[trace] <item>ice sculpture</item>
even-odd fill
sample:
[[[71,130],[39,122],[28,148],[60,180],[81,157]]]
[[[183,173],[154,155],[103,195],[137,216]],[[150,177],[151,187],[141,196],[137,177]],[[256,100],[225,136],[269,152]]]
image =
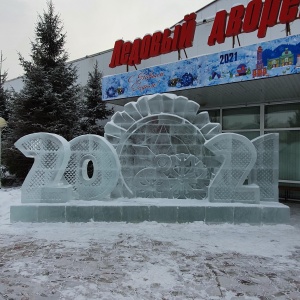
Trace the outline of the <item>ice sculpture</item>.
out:
[[[249,183],[253,183],[257,184],[260,188],[260,201],[278,201],[278,188],[279,166],[279,133],[271,133],[259,137],[251,141],[255,147],[257,151],[257,159],[255,164],[249,175]]]
[[[119,178],[120,168],[119,160],[115,150],[106,139],[100,136],[90,134],[77,137],[70,141],[71,155],[68,165],[64,174],[66,181],[72,186],[75,193],[75,198],[83,200],[91,200],[95,199],[100,200],[109,195],[114,188]],[[93,168],[93,173],[90,179],[87,173],[87,167],[89,162],[92,162]]]
[[[220,123],[211,123],[207,112],[198,113],[199,105],[185,98],[169,94],[140,97],[136,103],[131,102],[124,106],[124,112],[117,112],[105,127],[105,136],[115,148],[120,159],[121,165],[121,178],[113,194],[114,197],[126,196],[152,198],[193,198],[202,199],[207,197],[212,202],[227,202],[260,203],[260,186],[262,190],[262,199],[272,201],[278,201],[277,183],[278,177],[278,150],[271,145],[275,140],[263,136],[252,143],[246,138],[240,135],[227,133],[221,134]],[[258,151],[258,161],[250,176],[248,184],[244,184],[257,159]],[[272,162],[261,162],[268,153]],[[263,179],[264,175],[273,178]],[[260,150],[266,147],[270,150]],[[265,141],[262,145],[261,141]]]
[[[26,136],[17,141],[15,145],[27,156],[35,158],[35,162],[22,187],[22,202],[65,202],[72,199],[87,200],[101,200],[108,196],[115,197],[165,198],[190,199],[207,199],[211,202],[225,203],[233,202],[257,204],[261,201],[278,201],[278,134],[267,134],[251,141],[244,136],[232,133],[221,133],[221,126],[217,123],[211,123],[207,112],[198,113],[199,105],[187,98],[169,94],[140,97],[136,103],[132,102],[125,105],[123,112],[117,112],[105,126],[105,138],[95,135],[82,135],[68,142],[62,137],[48,133],[37,133]],[[89,162],[93,167],[93,175],[88,175],[87,170]]]
[[[222,164],[209,186],[208,191],[208,198],[210,202],[232,202],[255,203],[259,203],[259,188],[256,184],[244,185],[243,184],[254,165],[257,157],[256,149],[252,143],[244,136],[232,133],[224,133],[214,137],[206,142],[205,146],[215,154],[222,158]]]
[[[168,94],[158,95],[140,97],[136,103],[132,102],[125,105],[123,112],[117,112],[105,126],[105,136],[115,148],[119,157],[121,165],[121,179],[113,195],[117,197],[124,196],[136,197],[173,198],[195,198],[202,199],[206,197],[210,177],[209,167],[203,163],[205,141],[221,132],[220,124],[209,122],[208,112],[197,113],[199,108],[198,104],[184,97]]]
[[[70,155],[70,150],[69,143],[62,137],[55,134],[45,133],[34,133],[20,138],[15,144],[16,148],[20,150],[25,156],[35,158],[34,163],[22,186],[21,201],[25,203],[32,202],[65,202],[71,199],[71,187],[63,184],[61,180],[66,166],[67,166]]]
[[[28,203],[41,202],[66,202],[73,199],[90,200],[95,199],[100,200],[109,195],[114,188],[119,178],[120,168],[119,160],[115,150],[105,138],[95,135],[84,135],[76,138],[69,142],[57,135],[48,133],[35,133],[23,137],[14,144],[25,156],[35,158],[34,163],[22,186],[22,202]],[[93,168],[93,174],[90,179],[87,173],[88,162],[92,162]]]

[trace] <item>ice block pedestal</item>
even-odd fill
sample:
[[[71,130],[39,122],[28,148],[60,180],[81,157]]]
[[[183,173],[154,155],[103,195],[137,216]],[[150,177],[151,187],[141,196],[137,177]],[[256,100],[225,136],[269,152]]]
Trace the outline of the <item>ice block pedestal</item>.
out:
[[[290,211],[289,207],[277,202],[262,202],[258,204],[224,203],[212,203],[205,200],[200,201],[187,199],[184,201],[169,199],[146,199],[138,198],[136,199],[118,199],[106,201],[92,201],[87,204],[86,201],[72,201],[67,203],[55,204],[24,204],[16,206],[11,206],[11,222],[120,222],[137,223],[147,221],[151,222],[172,223],[203,222],[207,224],[219,224],[223,223],[238,224],[250,224],[254,225],[269,224],[288,224],[290,219]]]

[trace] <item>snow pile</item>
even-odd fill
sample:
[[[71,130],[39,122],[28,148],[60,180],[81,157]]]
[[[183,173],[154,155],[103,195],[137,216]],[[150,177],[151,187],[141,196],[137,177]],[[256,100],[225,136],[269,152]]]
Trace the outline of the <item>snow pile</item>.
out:
[[[0,194],[0,299],[77,299],[257,299],[300,299],[300,226],[277,225],[271,226],[229,225],[207,225],[200,222],[185,224],[163,224],[152,222],[146,222],[137,224],[115,223],[21,223],[9,224],[9,208],[11,204],[20,204],[20,189],[1,189]],[[298,203],[298,213],[292,216],[293,223],[300,216]]]

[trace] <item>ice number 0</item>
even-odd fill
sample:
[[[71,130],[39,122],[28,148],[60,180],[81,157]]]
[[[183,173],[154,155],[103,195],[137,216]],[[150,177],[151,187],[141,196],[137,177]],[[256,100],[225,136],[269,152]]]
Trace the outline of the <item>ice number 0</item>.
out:
[[[234,202],[255,203],[259,203],[260,197],[259,192],[259,188],[256,184],[246,185],[243,184],[248,175],[256,162],[257,154],[256,150],[253,144],[244,136],[232,133],[222,133],[205,142],[205,147],[212,151],[216,156],[221,158],[222,164],[209,186],[208,189],[208,198],[210,202]]]
[[[67,182],[72,185],[77,199],[86,200],[100,200],[111,192],[117,184],[120,172],[120,166],[118,157],[116,151],[106,139],[97,135],[85,135],[74,138],[70,141],[71,155],[69,162],[64,175]],[[88,174],[87,169],[90,162],[90,164],[92,171],[90,175]]]
[[[57,188],[62,185],[70,184],[75,192],[76,198],[84,200],[100,199],[108,195],[114,188],[119,178],[120,168],[118,157],[114,148],[102,137],[95,135],[84,135],[73,139],[70,143],[60,136],[48,133],[35,133],[23,137],[14,144],[26,157],[33,157],[35,161],[22,186],[22,202],[46,202],[42,195],[42,189],[45,187]],[[90,178],[87,173],[87,166],[90,161],[93,167],[93,174]]]

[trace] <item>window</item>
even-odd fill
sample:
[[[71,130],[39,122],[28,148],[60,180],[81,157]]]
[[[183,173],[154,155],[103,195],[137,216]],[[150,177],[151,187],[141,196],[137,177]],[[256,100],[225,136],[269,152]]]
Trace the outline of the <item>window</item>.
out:
[[[294,103],[290,104],[273,105],[269,105],[265,107],[265,125],[266,133],[271,132],[279,132],[279,179],[283,180],[300,181],[300,103]]]
[[[260,129],[260,108],[258,107],[241,107],[243,108],[224,109],[223,112],[223,120],[222,124],[223,130],[232,130],[255,129]]]
[[[296,130],[296,131],[281,130],[279,133],[279,179],[283,180],[300,181],[300,131]],[[264,133],[270,133],[269,131]]]
[[[266,106],[265,111],[265,128],[291,128],[300,127],[300,103],[295,103],[293,104],[288,104],[278,105]]]
[[[208,113],[210,118],[210,122],[216,123],[220,123],[220,111],[219,109],[217,110],[208,110]]]
[[[250,140],[251,140],[255,138],[259,137],[260,133],[259,135],[259,131],[245,131],[241,132],[234,132],[241,135],[242,135],[246,137]]]

